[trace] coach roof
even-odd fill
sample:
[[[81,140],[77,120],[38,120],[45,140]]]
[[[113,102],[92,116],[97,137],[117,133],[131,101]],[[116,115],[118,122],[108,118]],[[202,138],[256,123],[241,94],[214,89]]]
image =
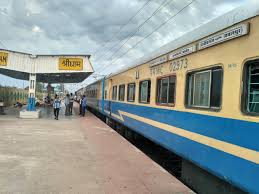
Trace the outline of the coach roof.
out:
[[[150,53],[143,57],[135,61],[131,65],[126,68],[119,71],[108,77],[110,77],[128,70],[140,65],[144,64],[150,61],[168,53],[191,43],[199,40],[212,34],[234,25],[250,18],[255,17],[259,15],[259,1],[255,0],[251,0],[250,2],[245,5],[239,7],[217,18],[212,20],[207,23],[202,25],[178,38],[163,46]]]

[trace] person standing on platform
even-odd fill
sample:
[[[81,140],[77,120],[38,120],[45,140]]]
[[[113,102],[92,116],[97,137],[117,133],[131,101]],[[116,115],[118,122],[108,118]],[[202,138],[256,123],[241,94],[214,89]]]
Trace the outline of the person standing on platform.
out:
[[[83,95],[82,104],[82,116],[85,116],[86,108],[87,102],[86,97],[87,96]]]
[[[80,95],[79,102],[79,115],[82,115],[82,95]]]
[[[74,98],[72,92],[70,95],[69,108],[69,115],[72,115],[73,106]]]
[[[59,111],[61,107],[61,100],[60,100],[58,95],[55,95],[55,98],[53,103],[54,113],[55,119],[58,120],[59,112]]]
[[[70,97],[68,93],[65,98],[65,108],[66,106],[65,111],[65,115],[68,116],[69,114],[69,110],[70,100],[69,96]]]

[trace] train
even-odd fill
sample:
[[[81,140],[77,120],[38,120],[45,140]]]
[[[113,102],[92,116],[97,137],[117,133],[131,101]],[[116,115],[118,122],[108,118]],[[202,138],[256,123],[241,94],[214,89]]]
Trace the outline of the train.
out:
[[[259,193],[259,42],[259,1],[253,1],[237,8],[185,34],[179,38],[148,54],[126,68],[94,82],[78,91],[87,96],[87,106],[102,115],[107,119],[111,119],[155,142],[205,171],[245,192],[252,193]]]

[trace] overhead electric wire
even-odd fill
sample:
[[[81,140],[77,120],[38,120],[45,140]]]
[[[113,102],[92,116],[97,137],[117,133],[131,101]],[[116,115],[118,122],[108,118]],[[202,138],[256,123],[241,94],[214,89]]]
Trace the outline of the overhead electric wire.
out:
[[[115,56],[124,45],[137,33],[142,26],[146,23],[159,12],[159,11],[173,1],[171,0],[164,0],[159,6],[145,21],[140,24],[142,25],[139,25],[136,31],[131,34],[131,36],[128,36],[127,40],[125,41],[124,42],[120,47],[116,49],[108,59],[108,60],[112,60],[113,62],[113,56]],[[104,67],[101,67],[96,70],[97,71],[98,71],[102,68]],[[123,41],[122,39],[121,43]],[[117,43],[120,44],[120,43],[121,42]],[[167,3],[165,2],[168,1]]]
[[[110,56],[110,60],[111,59],[116,55],[117,51],[119,51],[129,40],[135,36],[141,27],[145,25],[144,24],[150,20],[153,16],[157,14],[159,10],[166,6],[170,3],[171,3],[172,0],[169,0],[166,4],[161,6],[160,9],[149,18],[147,18],[149,19],[145,21],[142,26],[139,27],[128,39],[118,48],[116,49],[114,53]]]
[[[192,0],[191,2],[186,5],[175,14],[170,17],[160,25],[156,28],[150,33],[142,39],[139,41],[133,46],[121,55],[120,56],[115,59],[117,60],[112,60],[111,63],[110,63],[104,67],[101,68],[103,68],[101,72],[102,72],[108,67],[125,55],[131,50],[137,46],[147,38],[153,34],[155,32],[162,27],[167,23],[178,15],[193,3],[197,0]]]
[[[125,39],[121,40],[119,43],[115,43],[114,46],[113,46],[110,48],[111,50],[122,43],[124,41],[123,45],[118,48],[115,52],[113,52],[114,54],[118,50],[130,40],[139,30],[141,28],[153,17],[164,7],[168,5],[173,0],[164,0],[154,12],[143,22],[138,26],[134,32],[128,34],[127,37],[126,42]],[[99,60],[106,56],[110,51],[109,49],[103,56],[97,59],[98,60]],[[112,55],[113,58],[113,53]],[[109,58],[111,58],[110,56]]]
[[[121,26],[117,33],[112,36],[110,40],[107,41],[96,50],[93,55],[95,55],[101,51],[102,49],[102,47],[104,47],[116,37],[117,37],[117,36],[124,28],[126,26],[142,11],[152,0],[147,0],[139,10],[128,20],[125,24]]]

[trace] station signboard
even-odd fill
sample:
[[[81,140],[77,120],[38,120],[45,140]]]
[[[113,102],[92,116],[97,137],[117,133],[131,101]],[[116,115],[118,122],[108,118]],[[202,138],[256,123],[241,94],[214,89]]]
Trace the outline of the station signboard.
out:
[[[167,60],[167,55],[160,57],[153,60],[149,62],[149,67],[152,67],[158,65],[162,63],[165,63]]]
[[[202,40],[198,43],[198,48],[199,50],[207,48],[227,41],[233,39],[246,35],[249,33],[249,23],[245,23],[247,24],[241,24],[226,30],[222,32],[218,33],[215,35],[209,36],[209,37]]]
[[[59,70],[75,70],[80,71],[78,70],[83,70],[83,59],[81,58],[66,58],[63,57],[59,58]]]
[[[8,53],[4,52],[0,52],[0,66],[7,66],[8,57]]]
[[[171,60],[179,58],[187,55],[192,53],[196,51],[196,45],[190,45],[190,46],[182,48],[172,52],[173,53],[170,53],[168,58],[170,59],[168,60]]]

